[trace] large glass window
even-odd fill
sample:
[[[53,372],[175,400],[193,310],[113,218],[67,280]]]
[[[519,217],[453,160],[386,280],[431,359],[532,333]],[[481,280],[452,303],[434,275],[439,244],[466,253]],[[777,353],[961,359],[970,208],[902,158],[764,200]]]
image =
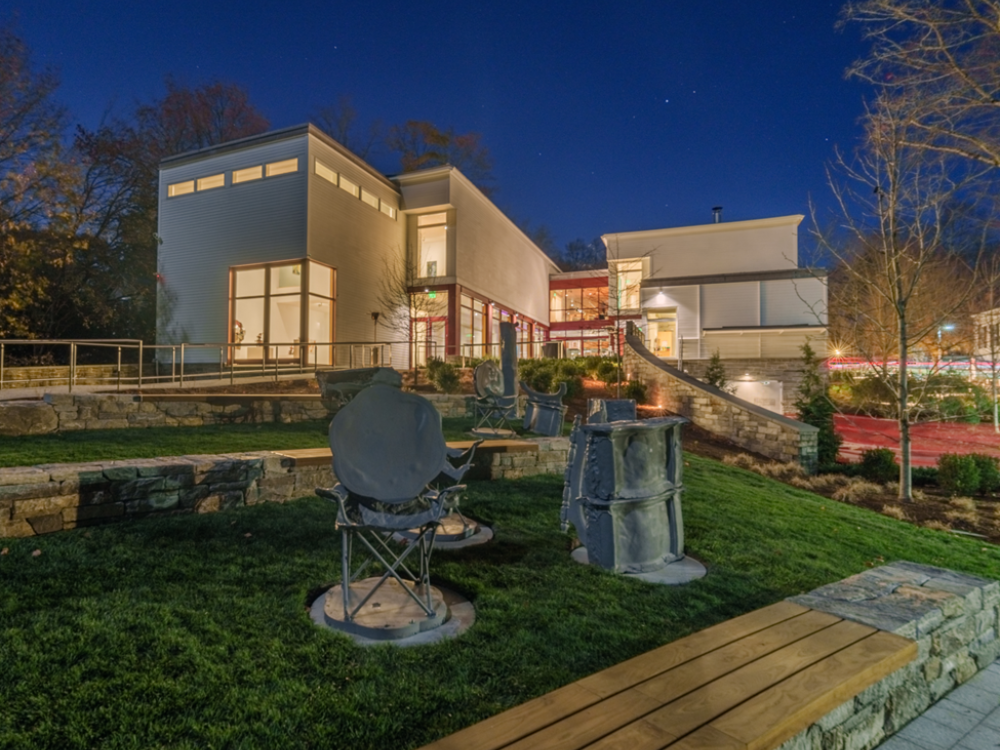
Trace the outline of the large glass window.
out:
[[[468,356],[481,357],[486,355],[485,336],[486,303],[466,295],[461,295],[460,323],[461,353]]]
[[[418,254],[416,275],[421,278],[441,276],[447,276],[447,213],[441,213],[425,215],[417,218],[417,236]]]
[[[560,289],[552,290],[550,294],[550,320],[555,323],[602,319],[607,316],[608,304],[608,289],[604,287],[592,287],[590,288]]]
[[[332,361],[333,319],[335,311],[335,270],[316,262],[303,260],[232,269],[231,329],[230,341],[235,344],[233,357],[236,362],[300,359],[306,357],[309,362],[328,365]],[[308,289],[303,282],[303,271],[309,272]],[[302,335],[304,325],[307,335]]]
[[[647,315],[647,346],[655,356],[665,358],[676,358],[676,328],[677,318],[676,309],[665,310],[649,311]]]
[[[619,261],[615,263],[612,272],[615,283],[616,300],[618,311],[638,309],[640,305],[640,288],[642,277],[642,259],[630,261]]]

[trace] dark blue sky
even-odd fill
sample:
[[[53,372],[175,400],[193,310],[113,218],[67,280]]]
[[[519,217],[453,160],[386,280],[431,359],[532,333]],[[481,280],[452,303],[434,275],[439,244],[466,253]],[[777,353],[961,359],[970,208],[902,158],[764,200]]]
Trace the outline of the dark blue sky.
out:
[[[831,202],[824,171],[837,146],[850,151],[857,142],[864,87],[843,77],[844,68],[864,51],[857,29],[834,30],[841,3],[768,0],[543,3],[512,0],[491,3],[297,2],[66,0],[14,0],[17,29],[32,50],[36,64],[54,66],[63,81],[58,95],[76,121],[93,128],[107,111],[126,116],[138,102],[163,96],[165,75],[191,86],[217,79],[241,83],[275,128],[305,122],[316,108],[350,94],[361,117],[391,123],[421,118],[461,132],[478,131],[494,156],[498,204],[512,214],[551,228],[559,244],[608,232],[708,223],[713,205],[724,205],[724,221],[809,212],[810,197],[826,212]],[[393,172],[395,163],[373,158],[377,167]]]

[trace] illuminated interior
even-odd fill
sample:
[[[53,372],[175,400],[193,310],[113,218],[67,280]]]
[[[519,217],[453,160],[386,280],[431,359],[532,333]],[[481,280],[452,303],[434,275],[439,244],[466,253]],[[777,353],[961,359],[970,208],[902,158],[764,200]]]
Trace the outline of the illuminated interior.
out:
[[[447,275],[447,238],[446,213],[437,213],[418,217],[417,222],[418,226],[417,233],[418,256],[417,277],[423,278]]]
[[[332,364],[332,347],[323,345],[333,341],[333,318],[335,311],[335,269],[312,261],[299,260],[231,269],[232,285],[230,341],[235,344],[233,355],[235,362],[256,362],[307,358],[308,363]],[[308,271],[308,288],[303,283],[304,271]],[[300,334],[304,325],[308,336]]]
[[[663,358],[673,358],[677,357],[676,348],[676,337],[677,315],[676,308],[666,310],[650,310],[647,314],[647,346],[655,356]]]

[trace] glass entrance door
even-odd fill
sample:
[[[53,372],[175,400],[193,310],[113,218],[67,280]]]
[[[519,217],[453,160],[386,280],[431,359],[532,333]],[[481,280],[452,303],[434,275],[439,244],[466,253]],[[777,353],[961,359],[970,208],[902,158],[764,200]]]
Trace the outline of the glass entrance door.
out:
[[[676,339],[677,317],[676,308],[667,310],[652,310],[647,313],[647,345],[654,355],[661,358],[677,358]]]

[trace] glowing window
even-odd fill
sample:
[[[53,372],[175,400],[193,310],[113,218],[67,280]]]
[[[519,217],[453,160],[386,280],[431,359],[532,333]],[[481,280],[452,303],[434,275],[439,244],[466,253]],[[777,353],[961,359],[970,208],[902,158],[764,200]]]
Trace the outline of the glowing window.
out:
[[[640,305],[640,288],[642,277],[642,260],[620,261],[615,263],[613,272],[616,284],[616,299],[618,309],[638,309]]]
[[[203,178],[197,179],[197,190],[202,191],[225,186],[225,174],[223,173]]]
[[[294,158],[286,160],[272,163],[266,165],[265,173],[267,177],[271,177],[298,171],[298,159]]]
[[[396,217],[396,209],[382,201],[380,207],[381,212],[393,219],[397,218]]]
[[[250,181],[263,178],[263,169],[261,165],[256,166],[233,171],[232,182],[234,184]]]
[[[195,192],[195,184],[193,180],[184,182],[172,184],[168,186],[168,197],[174,197]]]
[[[348,192],[355,197],[359,197],[359,186],[341,174],[339,181],[339,186],[344,190]]]
[[[317,175],[335,185],[337,184],[337,173],[324,164],[320,160],[315,160],[315,172]]]
[[[378,197],[361,187],[361,197],[362,201],[374,208],[378,209],[379,205],[379,201]]]

